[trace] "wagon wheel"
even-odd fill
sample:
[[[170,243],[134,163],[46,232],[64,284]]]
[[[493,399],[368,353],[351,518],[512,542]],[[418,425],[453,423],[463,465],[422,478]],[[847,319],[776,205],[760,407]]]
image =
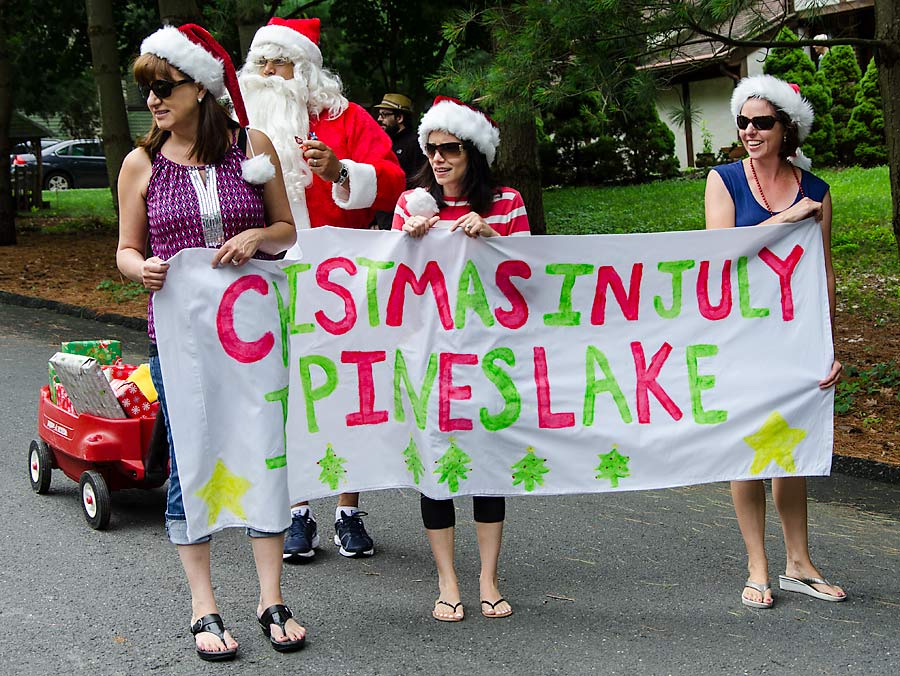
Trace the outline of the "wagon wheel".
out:
[[[52,457],[49,449],[46,443],[41,440],[32,440],[28,453],[28,465],[29,477],[32,489],[38,494],[44,494],[48,492],[51,483],[52,463]]]
[[[108,525],[111,514],[111,503],[109,490],[105,481],[99,472],[90,470],[82,473],[79,484],[82,506],[85,518],[91,527],[98,530],[104,530]]]

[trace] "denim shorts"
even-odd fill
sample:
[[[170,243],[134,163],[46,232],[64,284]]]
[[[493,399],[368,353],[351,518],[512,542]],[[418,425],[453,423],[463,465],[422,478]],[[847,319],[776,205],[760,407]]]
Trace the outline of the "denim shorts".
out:
[[[162,374],[158,356],[150,356],[149,361],[151,378],[159,398],[159,406],[158,415],[162,415],[165,425],[169,449],[170,469],[167,497],[166,514],[166,529],[170,542],[177,545],[188,545],[205,543],[210,541],[211,537],[207,535],[194,540],[189,539],[187,533],[186,518],[180,481],[178,474],[171,429],[168,416]],[[261,538],[281,536],[285,531],[273,532],[258,531],[252,528],[247,528],[247,535],[253,538]]]

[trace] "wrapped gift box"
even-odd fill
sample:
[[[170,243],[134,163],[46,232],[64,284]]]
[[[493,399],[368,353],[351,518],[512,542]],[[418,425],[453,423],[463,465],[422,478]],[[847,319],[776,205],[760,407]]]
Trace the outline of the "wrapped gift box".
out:
[[[101,364],[106,365],[113,364],[116,360],[121,358],[121,342],[118,340],[89,340],[85,341],[74,341],[62,342],[60,351],[64,353],[81,355],[91,357]]]
[[[88,356],[58,352],[50,360],[77,413],[81,414],[86,413],[106,418],[121,419],[127,417],[117,400],[110,384],[103,373],[97,360]]]
[[[57,403],[57,390],[56,386],[59,382],[54,366],[48,362],[48,379],[50,396],[52,403]]]
[[[153,405],[154,402],[150,402],[137,385],[136,383],[126,380],[113,380],[111,383],[117,399],[122,408],[128,417],[134,418],[141,417],[151,417],[156,414]]]
[[[158,395],[151,379],[149,365],[145,363],[140,365],[128,376],[127,380],[136,384],[141,391],[150,403],[157,401]]]
[[[65,389],[60,382],[56,382],[55,384],[51,389],[51,398],[57,406],[70,413],[76,415],[75,409]]]
[[[131,364],[125,364],[120,357],[109,365],[105,365],[101,367],[104,373],[110,381],[115,380],[126,380],[138,367]]]

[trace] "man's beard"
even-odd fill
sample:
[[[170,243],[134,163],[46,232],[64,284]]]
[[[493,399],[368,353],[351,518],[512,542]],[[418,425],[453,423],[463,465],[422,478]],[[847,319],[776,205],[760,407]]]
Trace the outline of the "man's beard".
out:
[[[305,189],[312,181],[312,173],[294,137],[306,139],[309,131],[309,113],[307,108],[308,92],[305,81],[298,79],[286,80],[279,76],[266,77],[258,74],[242,73],[239,80],[251,126],[264,132],[272,141],[281,163],[285,186],[292,204],[305,204]]]

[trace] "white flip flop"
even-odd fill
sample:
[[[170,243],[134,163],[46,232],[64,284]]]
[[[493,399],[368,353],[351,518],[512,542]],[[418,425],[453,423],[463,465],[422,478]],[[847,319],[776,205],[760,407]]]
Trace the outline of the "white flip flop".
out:
[[[774,598],[768,603],[748,599],[742,595],[741,600],[742,604],[748,607],[759,609],[771,609],[774,605]],[[751,588],[761,593],[764,599],[765,597],[765,592],[771,590],[771,585],[768,583],[756,583],[748,579],[743,587],[747,588]]]
[[[846,600],[847,596],[838,596],[822,592],[814,588],[812,584],[831,585],[827,580],[820,578],[795,578],[784,575],[779,575],[779,585],[781,590],[801,593],[818,599],[833,602],[842,602]]]

